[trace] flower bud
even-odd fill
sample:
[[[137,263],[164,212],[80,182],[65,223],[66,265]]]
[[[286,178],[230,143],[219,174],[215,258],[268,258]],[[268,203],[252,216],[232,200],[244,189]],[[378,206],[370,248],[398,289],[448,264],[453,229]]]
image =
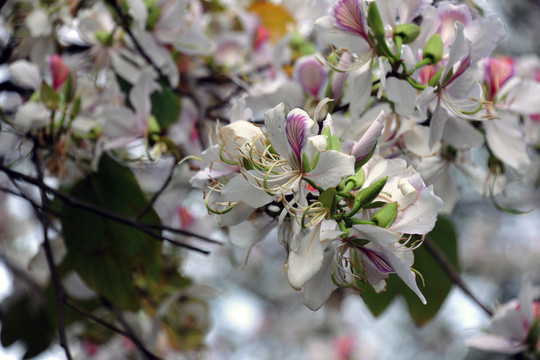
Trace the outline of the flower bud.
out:
[[[432,36],[430,38],[427,42],[423,50],[423,59],[430,59],[432,64],[438,63],[443,57],[444,46],[442,41],[440,35],[436,33]]]
[[[398,206],[397,202],[393,202],[385,205],[372,217],[371,221],[375,222],[379,227],[386,228],[390,227],[393,223],[397,216],[398,210]]]
[[[354,200],[353,207],[350,213],[345,217],[350,217],[356,213],[360,209],[372,202],[380,193],[384,187],[388,178],[387,176],[376,181],[367,188],[361,190],[356,196]]]
[[[393,32],[393,36],[394,38],[398,36],[402,38],[403,44],[408,44],[412,42],[417,38],[420,33],[421,30],[419,26],[414,24],[410,24],[406,23],[407,24],[400,24],[395,27]]]

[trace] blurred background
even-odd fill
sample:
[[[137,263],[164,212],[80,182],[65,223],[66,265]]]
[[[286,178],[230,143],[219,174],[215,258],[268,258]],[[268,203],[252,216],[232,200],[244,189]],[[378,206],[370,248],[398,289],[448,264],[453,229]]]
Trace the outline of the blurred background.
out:
[[[207,349],[180,357],[188,359],[234,360],[255,359],[327,360],[338,359],[476,359],[506,359],[502,356],[470,350],[464,345],[465,340],[477,334],[490,323],[488,316],[458,288],[453,288],[436,318],[422,327],[416,327],[410,319],[404,301],[398,299],[378,318],[373,317],[359,296],[345,291],[337,291],[323,308],[315,313],[303,306],[301,294],[295,292],[289,285],[282,267],[286,254],[276,241],[276,234],[272,232],[254,248],[245,267],[246,251],[230,244],[225,233],[216,230],[208,236],[224,240],[226,245],[214,250],[210,257],[188,252],[183,260],[184,272],[199,284],[215,288],[216,295],[210,303],[210,331],[206,337]],[[540,213],[538,209],[522,215],[509,215],[497,210],[490,201],[473,193],[464,193],[452,216],[459,238],[459,256],[463,279],[480,300],[491,307],[517,297],[523,276],[540,274]],[[501,16],[508,29],[508,35],[497,53],[517,56],[528,54],[540,54],[540,0],[487,0],[480,3],[490,13]],[[24,202],[0,192],[0,220],[9,213],[18,223],[10,224],[11,236],[17,237],[15,253],[31,257],[37,252],[41,238],[39,227],[33,226],[33,213]],[[209,224],[214,224],[215,219],[207,216],[199,191],[191,192],[181,189],[192,212],[198,220],[192,227],[208,232]],[[0,261],[0,300],[9,295],[14,289],[10,275]],[[0,359],[19,359],[23,352],[20,345],[16,344],[0,351]],[[41,360],[64,359],[64,353],[57,347],[35,359]],[[537,204],[537,200],[531,200],[531,208]]]

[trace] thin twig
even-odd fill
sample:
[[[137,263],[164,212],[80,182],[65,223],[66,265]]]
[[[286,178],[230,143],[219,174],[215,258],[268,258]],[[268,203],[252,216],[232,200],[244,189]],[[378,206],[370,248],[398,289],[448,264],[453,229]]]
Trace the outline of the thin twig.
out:
[[[186,230],[174,228],[163,225],[158,224],[154,224],[142,223],[144,225],[150,228],[166,231],[173,233],[191,237],[194,237],[202,241],[203,241],[219,245],[223,245],[224,244],[220,241],[215,240],[202,235],[192,233],[192,232]]]
[[[39,187],[41,189],[54,195],[62,201],[74,207],[78,207],[106,218],[132,227],[152,237],[161,241],[166,241],[180,247],[199,252],[206,255],[209,254],[209,251],[198,248],[161,235],[153,231],[146,225],[134,219],[126,217],[74,198],[48,186],[42,181],[10,169],[0,165],[0,171],[2,171],[12,178],[21,180]],[[195,233],[190,236],[198,237]]]
[[[65,303],[74,310],[86,317],[101,325],[110,330],[120,335],[125,337],[134,343],[139,349],[144,356],[150,359],[155,360],[160,360],[160,358],[155,355],[151,352],[135,337],[133,333],[129,331],[125,331],[106,321],[83,309],[66,298]],[[111,306],[106,306],[109,308]]]
[[[52,251],[48,234],[49,221],[47,211],[41,211],[40,215],[43,231],[43,245],[54,288],[56,297],[58,315],[59,327],[58,326],[60,344],[64,349],[64,351],[68,360],[72,360],[72,356],[70,352],[65,329],[65,324],[64,303],[65,293],[63,288],[55,265]],[[43,183],[43,173],[39,157],[38,148],[38,141],[34,138],[34,146],[32,152],[32,159],[34,163],[39,181]],[[45,189],[40,188],[42,208],[47,210],[49,202]]]
[[[129,335],[129,339],[134,343],[144,356],[151,360],[161,360],[161,359],[149,351],[143,343],[139,339],[135,334],[135,333],[128,323],[125,320],[121,312],[113,306],[110,302],[103,298],[102,297],[102,302],[105,307],[109,309],[116,317],[118,322],[122,325],[125,330],[125,333]]]
[[[492,310],[481,302],[470,290],[443,252],[439,249],[435,243],[427,236],[424,240],[423,245],[437,261],[450,278],[454,284],[455,284],[491,317],[493,314]]]

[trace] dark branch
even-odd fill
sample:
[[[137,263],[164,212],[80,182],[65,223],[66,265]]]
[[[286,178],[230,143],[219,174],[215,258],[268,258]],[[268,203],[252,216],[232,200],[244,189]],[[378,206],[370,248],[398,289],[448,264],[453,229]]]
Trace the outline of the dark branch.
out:
[[[132,227],[156,239],[169,242],[177,246],[205,254],[209,254],[209,251],[198,248],[193,246],[164,236],[152,230],[145,224],[138,221],[101,208],[72,197],[48,186],[44,182],[27,175],[23,174],[0,165],[0,171],[4,172],[13,179],[20,180],[34,185],[46,192],[48,192],[54,195],[59,199],[69,205],[83,209],[103,217]],[[190,236],[197,237],[201,237],[195,234],[190,234]]]
[[[454,268],[443,252],[436,246],[428,236],[424,240],[423,245],[437,261],[450,278],[454,284],[455,284],[491,317],[493,314],[492,310],[486,306],[472,293],[468,287],[461,278],[458,272]]]
[[[49,238],[48,234],[49,222],[47,210],[49,206],[49,201],[45,189],[40,188],[42,207],[45,211],[40,211],[40,219],[42,224],[43,234],[43,245],[54,288],[56,297],[58,316],[59,326],[58,330],[59,334],[60,345],[64,348],[64,351],[68,360],[72,360],[72,356],[70,352],[65,329],[65,324],[64,303],[65,293],[60,280],[54,260]],[[36,169],[38,178],[38,181],[42,183],[44,177],[38,151],[38,141],[34,138],[34,146],[32,152],[32,159]]]

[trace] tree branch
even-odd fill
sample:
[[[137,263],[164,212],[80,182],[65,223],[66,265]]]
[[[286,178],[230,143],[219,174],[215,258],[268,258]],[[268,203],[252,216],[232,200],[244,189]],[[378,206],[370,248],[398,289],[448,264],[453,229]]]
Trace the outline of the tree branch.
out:
[[[74,198],[48,186],[44,182],[27,175],[23,174],[0,165],[0,171],[2,171],[12,178],[27,182],[36,186],[44,191],[52,194],[62,201],[72,206],[80,208],[96,214],[103,217],[132,227],[158,240],[170,242],[174,245],[198,252],[207,255],[209,251],[198,248],[161,235],[153,231],[149,228],[148,224],[142,223],[134,219],[126,217]],[[195,238],[200,238],[202,237],[196,234],[188,233]],[[204,237],[201,238],[206,241],[208,239]]]
[[[64,351],[68,360],[72,360],[72,358],[66,336],[65,322],[64,305],[65,293],[63,288],[55,265],[52,251],[48,234],[49,222],[47,210],[49,206],[49,201],[45,189],[40,188],[41,200],[41,206],[44,210],[40,211],[40,219],[42,224],[43,234],[43,246],[45,253],[47,262],[51,275],[56,297],[58,315],[59,327],[58,326],[60,344],[64,349]],[[32,151],[32,160],[36,169],[39,182],[43,182],[43,171],[41,167],[38,150],[38,141],[33,138],[34,144]]]
[[[480,307],[491,317],[493,314],[492,310],[481,302],[470,290],[464,282],[457,271],[454,268],[443,252],[439,249],[435,243],[427,236],[422,244],[426,249],[438,262],[450,278],[454,284],[455,284]]]

